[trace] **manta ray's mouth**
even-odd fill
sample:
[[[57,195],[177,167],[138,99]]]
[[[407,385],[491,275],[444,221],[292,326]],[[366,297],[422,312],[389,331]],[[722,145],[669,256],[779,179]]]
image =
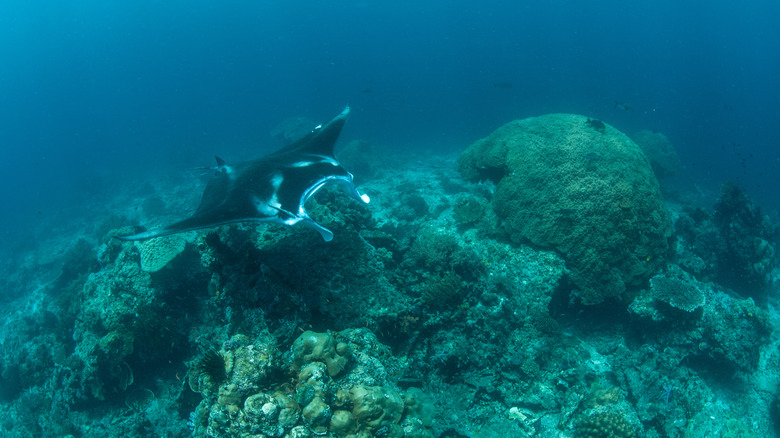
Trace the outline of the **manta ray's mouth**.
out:
[[[325,241],[331,241],[333,238],[333,233],[329,230],[311,219],[307,213],[305,207],[306,202],[317,193],[320,189],[329,184],[338,184],[346,194],[352,198],[366,204],[370,202],[369,196],[359,192],[354,184],[353,179],[351,174],[347,173],[348,176],[331,176],[323,178],[315,183],[308,189],[303,194],[300,199],[296,217],[283,221],[288,225],[292,225],[298,222],[317,230],[321,235]]]
[[[319,191],[323,187],[329,184],[338,184],[346,194],[352,198],[363,203],[368,204],[370,200],[369,196],[359,192],[354,184],[351,173],[349,176],[332,176],[324,178],[318,181],[307,190],[303,194],[300,199],[298,213],[305,215],[305,203]]]

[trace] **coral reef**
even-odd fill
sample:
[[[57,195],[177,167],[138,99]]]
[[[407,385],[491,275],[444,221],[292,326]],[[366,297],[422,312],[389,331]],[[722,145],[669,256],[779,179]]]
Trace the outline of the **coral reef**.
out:
[[[347,344],[335,341],[333,337],[328,333],[316,333],[312,331],[306,331],[295,341],[292,348],[293,354],[293,365],[296,369],[300,369],[304,365],[314,362],[321,362],[326,364],[328,373],[332,378],[339,374],[345,367],[349,353],[349,348]]]
[[[224,382],[227,376],[227,365],[225,359],[221,353],[212,347],[206,350],[202,356],[194,361],[188,374],[188,382],[191,389],[195,392],[203,392],[201,388],[217,386]]]
[[[720,197],[714,206],[715,210],[713,221],[720,233],[721,243],[717,251],[718,265],[718,279],[724,284],[746,295],[764,301],[767,288],[770,283],[770,274],[774,266],[775,246],[772,242],[776,233],[768,218],[764,215],[759,207],[753,204],[736,184],[730,182],[723,185]]]
[[[581,290],[583,302],[594,304],[623,293],[627,286],[636,285],[649,277],[662,267],[672,251],[670,240],[672,233],[671,221],[662,200],[656,180],[640,149],[626,136],[610,126],[599,129],[591,129],[595,121],[576,115],[554,114],[510,122],[483,139],[472,144],[459,158],[459,168],[462,175],[468,180],[491,179],[497,183],[493,206],[513,241],[530,243],[556,249],[564,255],[573,281]]]
[[[473,169],[487,178],[479,183],[462,179],[452,157],[386,154],[365,185],[366,191],[377,194],[368,208],[325,188],[309,204],[310,213],[337,233],[329,244],[307,230],[243,223],[185,235],[185,247],[158,242],[143,249],[155,255],[143,263],[142,248],[107,237],[127,230],[110,230],[128,220],[102,219],[81,236],[49,242],[11,268],[0,264],[0,275],[10,293],[0,304],[5,315],[0,324],[0,435],[106,437],[193,436],[335,437],[344,438],[400,437],[529,436],[552,438],[607,435],[676,438],[695,436],[775,436],[771,420],[777,417],[780,357],[776,287],[775,224],[740,193],[729,191],[714,210],[669,203],[678,235],[674,259],[658,245],[652,270],[638,270],[620,299],[585,305],[571,252],[534,244],[492,208],[508,189],[491,181],[518,178],[500,167]],[[644,223],[633,215],[646,211],[635,205],[600,206],[582,195],[583,211],[556,200],[558,231],[588,229],[594,234],[619,216],[624,241],[647,264],[642,242],[666,241],[666,234],[648,235],[642,224],[662,224],[665,212]],[[611,153],[636,153],[609,124],[587,124],[587,119],[569,115],[571,139],[597,149],[571,156],[587,168],[580,176],[597,178]],[[735,267],[758,261],[765,291],[760,301],[737,281],[739,269],[728,274],[726,247],[746,256]],[[132,205],[155,195],[154,181],[118,196],[116,213],[146,222]],[[180,193],[149,202],[176,208],[188,186],[177,186]],[[763,238],[763,252],[746,251]],[[615,288],[609,274],[602,279],[605,288]],[[562,152],[579,150],[563,142]],[[532,156],[549,164],[554,157]]]
[[[772,272],[776,264],[775,250],[776,244],[777,226],[772,224],[770,218],[746,196],[743,190],[733,183],[727,183],[722,186],[721,195],[714,206],[714,214],[700,209],[687,208],[678,214],[675,225],[678,235],[685,243],[681,246],[680,263],[683,268],[705,280],[716,281],[745,297],[750,297],[760,304],[765,304],[769,298],[772,282]]]
[[[666,303],[670,306],[691,313],[705,304],[705,297],[701,290],[695,283],[660,275],[652,278],[650,284],[655,299]]]
[[[418,388],[401,391],[387,375],[377,379],[375,371],[360,365],[377,358],[365,357],[378,349],[385,349],[369,331],[364,330],[348,330],[335,334],[340,340],[341,349],[354,349],[357,363],[348,363],[347,356],[339,356],[332,334],[306,331],[293,344],[288,358],[295,372],[290,380],[285,379],[284,367],[273,359],[278,355],[273,346],[251,342],[244,336],[234,337],[224,345],[225,352],[232,357],[228,380],[214,390],[203,392],[204,398],[198,406],[192,420],[195,435],[216,436],[247,436],[259,433],[272,437],[297,436],[369,437],[373,436],[400,437],[433,437],[431,426],[433,408],[431,399]]]
[[[663,339],[664,344],[675,345],[683,350],[686,345],[697,345],[694,350],[685,350],[690,360],[695,360],[694,367],[719,369],[722,374],[727,370],[749,372],[755,370],[759,360],[757,353],[769,336],[768,316],[766,311],[755,305],[752,299],[738,299],[710,286],[705,287],[678,270],[676,274],[667,272],[652,278],[650,289],[639,294],[629,307],[629,311],[644,323],[642,337]]]
[[[617,414],[608,412],[601,412],[585,418],[580,421],[575,427],[574,438],[601,438],[605,437],[618,438],[634,438],[636,435],[631,425],[621,416]]]
[[[453,214],[456,222],[461,225],[470,225],[478,222],[484,217],[487,206],[478,198],[471,196],[460,196],[455,202],[453,206]]]
[[[692,314],[703,307],[706,302],[706,291],[711,288],[697,281],[690,275],[675,265],[669,265],[665,271],[651,278],[649,290],[644,293],[639,293],[631,304],[632,310],[641,315],[643,309],[653,309],[649,314],[652,319],[659,320],[665,318],[681,318],[688,314]]]
[[[631,139],[639,146],[651,165],[658,179],[676,174],[681,171],[683,167],[674,147],[665,135],[659,132],[647,130],[641,130],[631,135]]]

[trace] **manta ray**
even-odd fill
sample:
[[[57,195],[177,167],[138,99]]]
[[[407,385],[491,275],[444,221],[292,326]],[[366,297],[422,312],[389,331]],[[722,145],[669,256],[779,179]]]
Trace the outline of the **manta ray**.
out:
[[[370,199],[366,194],[360,194],[353,182],[353,175],[346,170],[334,156],[335,144],[351,110],[347,106],[342,112],[327,123],[319,125],[299,140],[269,155],[247,162],[230,165],[217,156],[214,176],[207,183],[198,208],[191,217],[163,227],[135,234],[113,237],[126,241],[144,240],[189,231],[214,227],[226,224],[250,221],[276,223],[290,226],[300,223],[318,231],[326,242],[333,240],[333,233],[310,218],[305,209],[306,202],[325,185],[334,183],[340,185],[347,195],[363,203],[369,203]]]

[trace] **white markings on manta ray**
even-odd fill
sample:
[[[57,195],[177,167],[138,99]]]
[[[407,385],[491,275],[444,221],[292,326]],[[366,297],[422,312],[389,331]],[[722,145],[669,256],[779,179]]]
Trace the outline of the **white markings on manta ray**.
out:
[[[187,231],[197,230],[232,223],[254,221],[293,225],[300,223],[318,231],[326,242],[332,240],[333,233],[315,222],[306,214],[305,203],[327,184],[336,183],[351,197],[363,203],[369,203],[371,199],[367,195],[359,193],[353,182],[353,177],[334,156],[334,146],[350,111],[349,107],[327,123],[318,126],[297,142],[267,156],[251,161],[228,166],[222,158],[216,157],[216,173],[207,184],[196,212],[191,217],[164,227],[135,234],[115,237],[127,241],[149,239]]]
[[[340,164],[335,158],[324,156],[316,156],[320,161],[304,161],[293,163],[289,167],[306,167],[317,164],[324,163],[330,164],[334,166],[340,166]]]

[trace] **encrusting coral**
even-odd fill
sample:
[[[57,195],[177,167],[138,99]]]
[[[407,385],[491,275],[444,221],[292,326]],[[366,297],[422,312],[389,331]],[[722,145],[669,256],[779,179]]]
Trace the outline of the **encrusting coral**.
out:
[[[327,365],[328,374],[333,377],[339,374],[343,369],[346,363],[349,350],[346,344],[335,341],[329,333],[316,333],[312,331],[305,331],[294,343],[293,349],[294,355],[294,365],[298,368],[305,364],[315,361],[323,362]]]
[[[226,355],[232,356],[232,366],[227,379],[215,394],[213,390],[201,392],[204,398],[192,416],[194,433],[209,436],[244,436],[261,433],[270,437],[295,436],[325,436],[351,438],[379,436],[395,438],[429,438],[434,437],[430,428],[433,415],[433,400],[417,388],[410,388],[403,392],[391,382],[371,374],[379,370],[366,368],[362,363],[370,359],[367,350],[380,348],[374,336],[366,330],[349,330],[337,333],[304,332],[292,345],[289,358],[295,373],[291,382],[275,381],[274,376],[282,375],[269,358],[278,355],[273,346],[250,342],[239,334],[225,344]],[[354,366],[347,366],[351,356],[346,352],[357,349],[360,359],[353,359]],[[250,363],[261,362],[266,372],[256,373]]]

